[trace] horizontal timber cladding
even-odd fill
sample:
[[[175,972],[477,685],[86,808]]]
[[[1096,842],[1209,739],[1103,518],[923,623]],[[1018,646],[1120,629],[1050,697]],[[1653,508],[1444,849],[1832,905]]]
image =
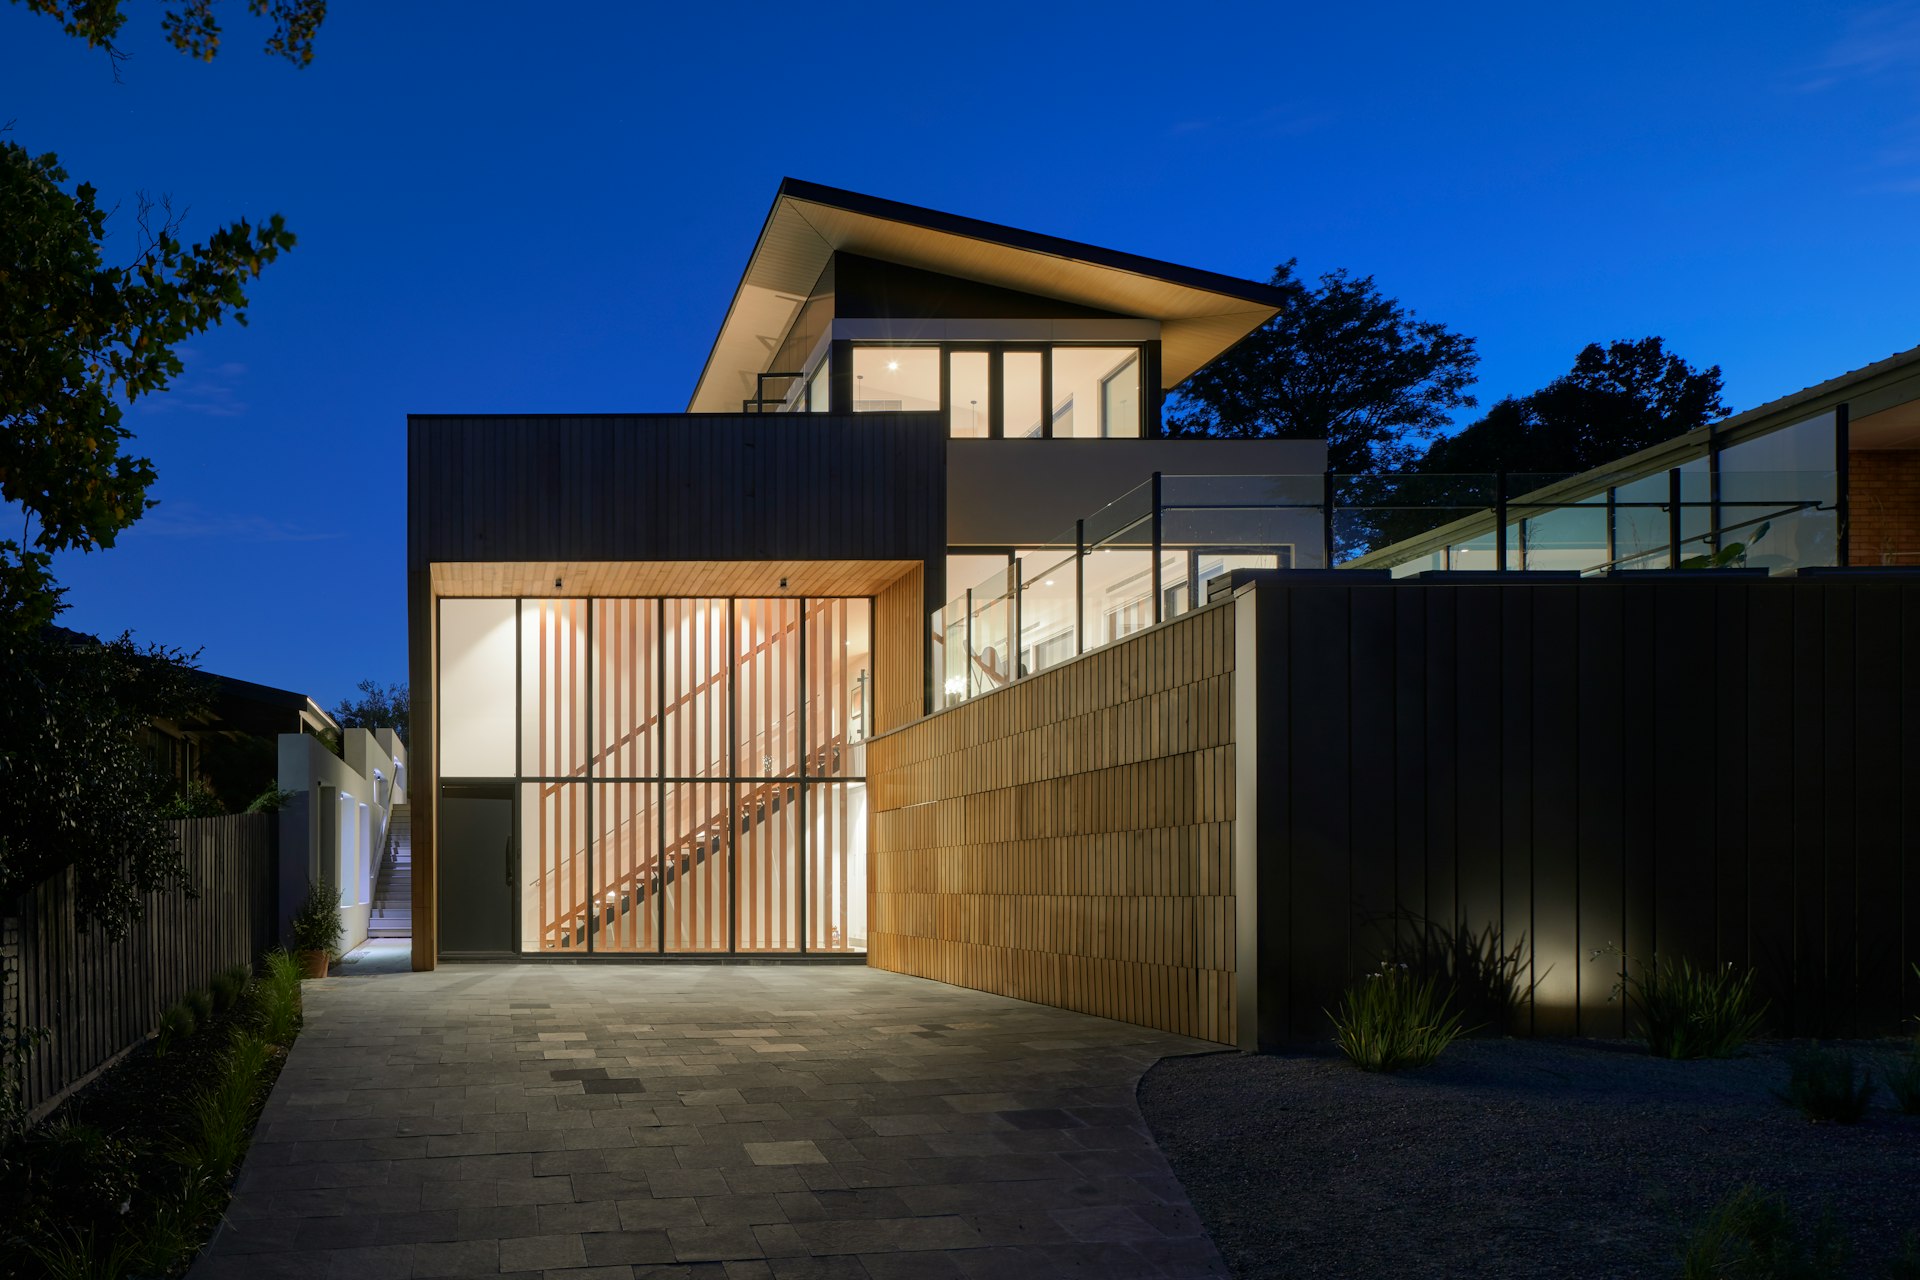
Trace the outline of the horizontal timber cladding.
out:
[[[1233,673],[1233,609],[1212,607],[1153,629],[876,739],[869,747],[871,911],[870,965],[1226,1043],[1235,1041]]]
[[[798,414],[749,415],[453,416],[417,415],[408,419],[409,567],[465,561],[796,560],[912,560],[943,563],[946,540],[944,428],[937,414],[872,413],[853,416]]]
[[[1618,1036],[1629,1030],[1627,1004],[1612,998],[1621,966],[1604,952],[1617,945],[1639,961],[1756,968],[1777,1030],[1802,1035],[1884,1031],[1920,1006],[1920,672],[1920,580],[1839,573],[1792,579],[1705,572],[1631,573],[1604,579],[1344,583],[1250,573],[1257,605],[1259,857],[1260,1042],[1323,1036],[1340,987],[1387,958],[1410,959],[1426,926],[1448,933],[1495,931],[1535,990],[1516,1032]]]

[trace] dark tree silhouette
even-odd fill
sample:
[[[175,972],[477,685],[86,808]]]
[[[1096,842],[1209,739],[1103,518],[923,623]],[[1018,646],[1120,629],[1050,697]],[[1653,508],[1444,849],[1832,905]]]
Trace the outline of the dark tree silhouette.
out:
[[[377,681],[369,679],[358,682],[359,697],[344,699],[331,712],[342,728],[393,728],[403,745],[408,742],[410,723],[410,687],[404,682],[389,685],[383,688]]]
[[[1425,473],[1570,474],[1605,466],[1629,454],[1694,429],[1725,415],[1719,366],[1698,370],[1667,350],[1659,336],[1635,340],[1616,340],[1605,347],[1591,343],[1577,355],[1570,372],[1528,396],[1502,398],[1485,416],[1457,434],[1435,442],[1418,466]]]
[[[1182,382],[1167,416],[1168,435],[1186,436],[1306,438],[1328,440],[1330,470],[1341,474],[1392,471],[1416,461],[1423,445],[1447,425],[1451,411],[1477,405],[1468,391],[1478,362],[1474,339],[1424,320],[1378,290],[1371,276],[1351,277],[1344,271],[1328,272],[1313,286],[1296,277],[1292,259],[1277,268],[1270,282],[1287,297],[1281,312],[1222,357]]]

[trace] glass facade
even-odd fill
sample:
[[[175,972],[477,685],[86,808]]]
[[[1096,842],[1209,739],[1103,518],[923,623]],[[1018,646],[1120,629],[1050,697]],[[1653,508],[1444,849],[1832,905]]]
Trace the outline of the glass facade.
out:
[[[513,858],[520,950],[534,953],[719,953],[857,951],[865,949],[865,750],[871,695],[871,605],[867,599],[598,599],[442,600],[440,693],[443,758],[468,770],[448,777],[513,781],[518,795],[518,848]]]
[[[957,438],[1135,438],[1158,431],[1147,419],[1144,351],[1139,345],[887,344],[854,342],[852,349],[853,412],[944,410],[951,435]],[[805,394],[792,402],[816,411],[824,359],[808,376]]]
[[[1157,475],[1044,545],[1002,554],[952,554],[947,559],[951,599],[932,616],[929,637],[943,707],[980,695],[1205,604],[1209,582],[1235,569],[1353,568],[1390,570],[1396,577],[1434,571],[1532,570],[1596,574],[1651,569],[1757,568],[1777,572],[1839,563],[1839,525],[1835,422],[1831,413],[1727,444],[1704,440],[1694,456],[1667,454],[1664,469],[1600,471],[1581,475],[1327,475],[1223,476]]]

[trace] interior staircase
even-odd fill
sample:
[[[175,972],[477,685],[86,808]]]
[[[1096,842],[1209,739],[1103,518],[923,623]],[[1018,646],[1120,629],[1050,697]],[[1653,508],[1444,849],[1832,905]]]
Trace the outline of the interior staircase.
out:
[[[665,892],[677,879],[719,856],[726,846],[729,816],[742,837],[778,818],[793,801],[799,785],[798,778],[789,777],[743,786],[732,814],[723,813],[672,840],[664,852],[615,877],[557,918],[543,922],[542,945],[546,950],[583,948],[590,926],[614,929],[628,913],[649,909],[652,896]],[[845,739],[837,734],[809,757],[809,776],[819,779],[839,776]]]
[[[389,856],[383,860],[375,888],[368,933],[370,938],[411,938],[410,806],[403,803],[393,806],[390,817]]]

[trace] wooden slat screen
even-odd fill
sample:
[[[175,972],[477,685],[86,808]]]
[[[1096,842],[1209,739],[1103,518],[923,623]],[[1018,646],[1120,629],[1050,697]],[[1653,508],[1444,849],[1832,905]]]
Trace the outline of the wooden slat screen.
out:
[[[869,867],[874,905],[870,965],[1228,1043],[1236,1041],[1233,851],[1234,811],[1233,610],[1217,607],[1200,610],[876,739],[868,749],[872,808]]]

